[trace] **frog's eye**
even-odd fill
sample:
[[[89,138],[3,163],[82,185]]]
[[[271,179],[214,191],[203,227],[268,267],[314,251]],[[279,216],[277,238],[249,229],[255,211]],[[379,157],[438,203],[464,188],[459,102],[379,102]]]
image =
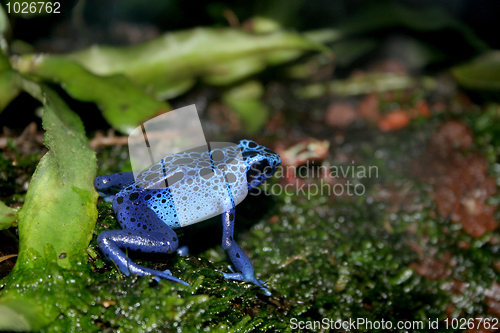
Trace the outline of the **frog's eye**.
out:
[[[269,169],[271,169],[269,163],[266,159],[265,159],[251,165],[251,166],[247,173],[247,180],[249,184],[254,184],[257,180],[257,185],[259,184],[270,176],[270,172]]]
[[[242,154],[243,158],[246,159],[250,159],[258,155],[258,152],[256,151],[254,151],[250,150],[252,151],[243,151]]]

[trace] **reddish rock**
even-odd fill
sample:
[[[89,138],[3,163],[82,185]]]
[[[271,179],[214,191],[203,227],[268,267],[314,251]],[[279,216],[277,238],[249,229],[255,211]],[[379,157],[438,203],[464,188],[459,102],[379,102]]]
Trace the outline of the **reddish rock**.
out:
[[[450,253],[445,253],[442,258],[438,259],[434,258],[426,258],[422,259],[419,263],[411,263],[410,267],[414,269],[419,275],[424,276],[432,280],[440,279],[449,277],[451,275],[452,271],[449,264],[450,263],[451,255]]]
[[[330,126],[344,128],[348,126],[358,118],[357,113],[355,109],[351,104],[343,102],[335,102],[329,106],[326,112],[325,117],[325,122]]]
[[[385,132],[400,129],[405,127],[410,123],[410,119],[409,114],[401,110],[397,110],[390,113],[378,122],[378,126],[380,130]]]
[[[476,238],[480,237],[487,232],[494,230],[499,226],[493,215],[497,206],[487,204],[487,200],[496,193],[495,179],[489,176],[487,172],[489,166],[484,156],[477,153],[469,154],[462,153],[472,146],[474,136],[464,123],[457,121],[451,121],[441,125],[431,139],[426,153],[412,164],[411,173],[420,180],[434,185],[433,195],[440,215],[462,225],[465,232]]]
[[[373,121],[377,121],[380,117],[379,110],[379,98],[377,94],[373,93],[367,95],[363,99],[359,104],[359,112],[362,118]]]

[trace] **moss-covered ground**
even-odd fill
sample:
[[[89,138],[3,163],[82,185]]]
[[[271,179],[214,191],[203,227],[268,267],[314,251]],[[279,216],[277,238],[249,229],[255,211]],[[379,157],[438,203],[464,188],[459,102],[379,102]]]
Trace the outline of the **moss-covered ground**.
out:
[[[229,262],[220,246],[220,228],[218,219],[207,221],[193,231],[191,253],[188,257],[170,256],[147,257],[143,254],[129,254],[138,262],[159,269],[170,269],[174,275],[190,283],[190,288],[166,281],[124,276],[102,258],[93,239],[89,249],[93,270],[74,274],[46,263],[47,278],[30,287],[35,298],[61,308],[60,318],[42,330],[47,332],[94,331],[138,332],[151,331],[197,332],[202,331],[291,331],[295,321],[345,320],[363,318],[369,321],[419,321],[425,326],[419,332],[432,331],[428,326],[429,320],[439,319],[440,331],[455,331],[451,327],[447,330],[443,321],[448,316],[468,318],[490,316],[493,305],[487,292],[498,279],[499,272],[494,268],[498,250],[498,232],[490,232],[479,238],[474,238],[464,233],[460,225],[436,214],[436,205],[431,196],[430,186],[408,175],[408,167],[442,119],[438,117],[414,125],[395,134],[374,134],[374,139],[353,144],[359,165],[377,165],[378,177],[361,179],[366,191],[362,196],[340,196],[308,193],[249,196],[237,209],[237,239],[248,254],[259,276],[268,283],[273,295],[266,298],[252,285],[224,280],[218,270],[226,270]],[[104,230],[118,227],[109,203],[99,204],[99,217],[95,235]],[[488,137],[496,137],[482,129],[477,136],[473,150],[495,153],[498,149]],[[466,119],[473,128],[482,119],[469,115]],[[267,188],[275,188],[282,180],[275,179]],[[320,184],[320,179],[307,182]]]

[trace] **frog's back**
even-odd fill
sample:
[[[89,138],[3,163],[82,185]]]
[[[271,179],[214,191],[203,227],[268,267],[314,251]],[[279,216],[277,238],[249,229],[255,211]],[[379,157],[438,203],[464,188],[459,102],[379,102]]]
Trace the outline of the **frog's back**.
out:
[[[237,157],[241,155],[238,146],[230,146],[228,147],[211,149],[212,152],[195,150],[167,156],[140,174],[137,178],[135,186],[143,192],[149,194],[144,195],[145,201],[149,208],[154,211],[159,218],[168,225],[173,228],[181,227],[199,222],[226,211],[243,200],[247,193],[246,169],[242,159]]]

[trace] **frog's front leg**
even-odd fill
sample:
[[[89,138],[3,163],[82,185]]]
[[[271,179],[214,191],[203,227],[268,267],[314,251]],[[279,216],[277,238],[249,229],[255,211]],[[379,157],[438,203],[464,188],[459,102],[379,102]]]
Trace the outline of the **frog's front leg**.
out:
[[[223,231],[222,244],[223,249],[227,252],[237,272],[229,273],[223,273],[224,277],[228,279],[252,283],[260,287],[266,296],[270,296],[271,294],[269,290],[265,286],[265,281],[257,280],[254,274],[254,269],[252,264],[247,256],[244,252],[234,240],[233,235],[234,228],[235,210],[232,208],[222,214]]]
[[[136,264],[124,253],[124,249],[149,253],[172,253],[177,249],[179,242],[176,233],[167,225],[160,220],[149,208],[142,205],[128,206],[124,201],[115,199],[113,203],[114,208],[117,213],[118,220],[125,229],[105,231],[100,234],[98,238],[98,244],[101,250],[108,260],[113,261],[120,271],[125,275],[136,274],[140,276],[149,275],[153,275],[158,277],[187,285],[187,283],[175,277],[167,270],[162,272],[141,266]],[[132,209],[126,209],[134,206],[138,210]],[[125,205],[122,210],[121,204]],[[124,199],[121,196],[117,199]]]

